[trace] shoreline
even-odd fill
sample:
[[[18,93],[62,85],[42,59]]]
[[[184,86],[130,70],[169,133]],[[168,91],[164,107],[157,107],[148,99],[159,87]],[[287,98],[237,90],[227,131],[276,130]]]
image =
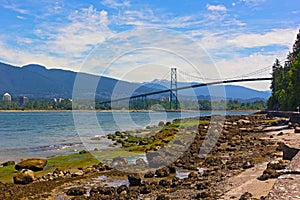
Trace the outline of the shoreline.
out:
[[[253,115],[241,115],[229,116],[226,121],[227,130],[224,130],[225,136],[220,138],[220,145],[215,146],[216,148],[212,151],[208,157],[199,160],[193,159],[189,159],[199,150],[195,149],[189,149],[188,154],[181,157],[177,161],[173,163],[179,171],[181,168],[190,170],[191,175],[184,179],[182,179],[183,183],[177,182],[172,191],[166,191],[160,187],[154,187],[149,194],[140,193],[138,197],[149,198],[156,197],[156,195],[162,193],[175,199],[193,199],[200,194],[213,195],[210,197],[222,197],[227,191],[223,191],[224,187],[225,181],[232,177],[238,177],[232,182],[240,184],[238,175],[246,171],[250,162],[253,166],[248,167],[250,168],[258,166],[263,162],[270,160],[275,152],[276,147],[274,142],[269,142],[271,138],[267,137],[268,134],[257,126],[258,122],[263,128],[275,126],[271,125],[274,120],[261,115]],[[67,189],[63,186],[65,182],[74,188],[74,180],[80,180],[83,188],[91,179],[87,176],[91,175],[87,170],[94,170],[94,168],[79,167],[84,171],[86,169],[87,173],[74,179],[58,179],[62,181],[62,187],[57,186],[55,181],[48,180],[46,183],[55,188],[55,190],[49,190],[53,198],[66,193]],[[68,162],[73,164],[74,158],[93,157],[93,152],[90,154],[73,154],[69,156],[54,157],[49,159],[49,163],[56,163],[68,166]],[[200,131],[198,136],[194,140],[194,145],[201,145],[200,140],[203,136],[203,132]],[[256,180],[256,176],[262,173],[263,165],[256,175],[250,178],[247,174],[243,177],[248,180],[252,179]],[[197,166],[207,169],[204,174],[194,171]],[[115,171],[107,171],[105,175],[117,180],[119,179],[113,175]],[[39,188],[43,188],[43,182],[34,182],[33,184]],[[247,191],[243,186],[236,197],[239,198],[240,194]],[[26,194],[27,187],[23,187],[22,192],[30,198],[30,193]],[[52,172],[55,168],[48,169],[41,173]],[[202,189],[202,185],[209,183],[210,187]],[[76,164],[84,165],[85,163],[79,159]],[[150,182],[160,180],[154,177],[154,179],[149,179]],[[230,162],[222,162],[218,159],[225,159]],[[119,177],[127,176],[123,171]],[[257,145],[264,145],[263,148],[256,148]],[[13,165],[9,173],[14,173]],[[199,188],[201,188],[204,193],[199,193]],[[211,164],[211,162],[218,163],[217,166]],[[120,156],[120,152],[116,152],[116,156]],[[236,186],[234,186],[232,191],[236,191]],[[265,191],[259,194],[266,195]],[[43,192],[39,192],[38,195],[43,195]],[[204,125],[201,125],[202,128],[207,129]],[[249,139],[254,144],[249,144]],[[11,175],[6,177],[11,180]],[[252,183],[253,187],[255,187],[255,182]],[[266,147],[273,144],[273,147]],[[101,154],[108,154],[105,151]],[[257,151],[257,154],[250,153]],[[265,137],[267,141],[261,139]],[[0,172],[5,168],[0,168]],[[148,187],[147,185],[139,188]],[[70,158],[65,160],[61,158]],[[106,159],[100,159],[102,162]],[[201,185],[195,185],[196,182]],[[271,180],[270,184],[274,183]],[[249,181],[249,187],[251,187]]]
[[[3,159],[0,160],[0,166],[2,162],[11,161],[19,161],[23,159],[35,157],[39,157],[47,159],[60,156],[67,156],[78,153],[81,150],[85,150],[84,143],[83,144],[81,140],[80,142],[68,143],[64,144],[64,143],[57,145],[63,145],[67,147],[75,145],[83,145],[80,147],[84,147],[81,149],[77,149],[77,151],[74,151],[74,149],[71,151],[60,152],[60,150],[58,150],[57,154],[52,152],[53,153],[46,154],[48,153],[42,154],[34,154],[22,156],[16,156],[10,157],[8,156]],[[28,110],[24,111],[14,110],[6,110],[3,112],[3,110],[0,110],[0,114],[1,112],[6,113],[69,113],[73,111],[63,110]],[[237,115],[228,115],[231,116],[243,116],[238,113],[240,112],[251,112],[254,114],[258,112],[257,110],[246,110],[248,111],[242,110],[232,110],[230,111],[225,111],[228,112],[235,112],[239,114]],[[114,110],[113,112],[126,112],[128,111],[120,110]],[[190,117],[186,118],[182,118],[182,120],[189,119]],[[49,147],[47,146],[40,146],[42,147],[38,147],[36,148]],[[133,129],[131,130],[126,130],[129,131],[136,131]],[[110,112],[112,111],[104,111],[104,114],[106,112]],[[88,111],[79,111],[82,112],[90,112]],[[147,112],[145,111],[139,111],[142,112]],[[199,116],[202,117],[207,117],[205,116]],[[103,111],[100,111],[100,113],[103,112]],[[185,112],[189,112],[191,111],[187,111]],[[249,115],[251,114],[247,114],[245,115]],[[48,146],[52,146],[54,145],[50,145]],[[78,137],[80,138],[79,134]],[[89,111],[92,112],[94,111]],[[137,111],[132,111],[135,112]]]
[[[138,112],[143,112],[141,113],[150,112],[201,112],[213,112],[211,111],[218,112],[252,112],[254,113],[261,112],[261,110],[184,110],[172,111],[164,110],[160,111],[152,110],[0,110],[0,113],[60,113],[79,112],[95,112],[99,113],[104,112],[102,113],[113,112],[133,112],[131,113]]]
[[[70,147],[74,145],[82,145],[83,148],[76,151],[74,151],[74,149],[70,151],[62,152],[58,150],[57,154],[53,153],[35,154],[29,154],[22,157],[17,155],[12,157],[7,156],[5,159],[0,159],[0,164],[2,163],[1,162],[12,161],[19,161],[25,158],[36,157],[46,158],[44,159],[52,158],[58,156],[67,156],[72,154],[76,154],[78,151],[83,150],[85,149],[84,144],[81,140],[80,142],[68,143],[55,144],[54,146],[58,146],[62,145],[63,146]],[[15,110],[0,110],[0,112],[7,113],[69,113],[73,111],[67,110],[27,110],[23,111]],[[239,114],[235,116],[240,116],[240,112],[249,112],[249,114],[244,114],[246,115],[250,115],[250,113],[254,114],[258,112],[257,110],[231,110],[225,112],[231,112]],[[48,147],[54,145],[48,145],[50,146],[45,146],[35,147],[37,148],[41,148],[41,151],[43,151],[42,148]],[[115,110],[111,112],[126,112],[128,111],[120,110]],[[110,112],[112,111],[99,111],[99,113],[103,113]],[[181,119],[183,120],[191,118],[189,117],[185,117]],[[79,111],[82,112],[95,112],[86,110],[88,111],[83,110],[85,111]],[[133,130],[122,130],[125,131],[135,131],[135,129],[131,129]],[[139,112],[146,112],[148,111],[144,111],[140,110]],[[209,111],[199,111],[202,112],[211,112]],[[202,117],[206,117],[206,115],[202,115],[204,116],[199,116]],[[233,116],[235,115],[227,115],[229,116]],[[78,138],[80,138],[79,134],[78,136],[77,134]],[[191,111],[185,111],[188,112],[193,112]],[[133,112],[137,112],[137,111],[131,111]],[[196,112],[198,111],[193,111]],[[105,133],[108,134],[110,133]]]

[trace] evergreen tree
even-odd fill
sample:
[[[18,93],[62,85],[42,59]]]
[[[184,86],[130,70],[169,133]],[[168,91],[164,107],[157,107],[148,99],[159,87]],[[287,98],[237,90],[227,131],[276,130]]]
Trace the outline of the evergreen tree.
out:
[[[282,68],[277,58],[273,66],[273,73],[272,71],[273,80],[271,84],[272,95],[268,101],[268,109],[275,110],[295,110],[300,104],[300,29],[298,35],[297,33],[297,38],[293,46],[293,51],[289,53],[287,57],[287,61]]]

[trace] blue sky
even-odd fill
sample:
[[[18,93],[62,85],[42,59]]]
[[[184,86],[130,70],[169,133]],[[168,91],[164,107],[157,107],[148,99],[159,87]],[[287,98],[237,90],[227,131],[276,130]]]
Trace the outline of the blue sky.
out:
[[[155,78],[162,78],[163,73],[159,69],[159,62],[155,63],[152,70],[150,64],[138,59],[131,60],[127,58],[108,70],[106,65],[121,53],[120,49],[128,51],[137,48],[160,46],[174,50],[183,48],[184,43],[177,41],[184,40],[194,43],[181,55],[194,54],[194,45],[199,45],[213,61],[215,69],[203,68],[201,75],[213,78],[217,71],[221,77],[226,78],[251,72],[270,65],[274,62],[275,58],[284,59],[294,42],[300,26],[300,2],[296,0],[237,0],[215,1],[193,0],[186,1],[160,0],[145,1],[127,0],[123,1],[113,0],[94,1],[90,0],[83,1],[75,0],[71,1],[61,0],[25,0],[21,1],[13,0],[1,0],[0,11],[1,15],[0,22],[0,61],[20,66],[31,63],[36,63],[44,65],[48,68],[60,68],[99,74],[106,70],[106,75],[131,81],[149,81]],[[93,67],[83,67],[89,58],[96,46],[101,56],[96,58],[102,61]],[[149,32],[139,32],[139,36],[133,34],[135,30],[145,28],[164,30],[168,33],[174,30],[174,35],[167,37],[166,35]],[[263,90],[269,89],[269,82],[242,84],[248,87]],[[159,71],[145,77],[138,74],[146,71]],[[144,67],[144,70],[130,68],[134,63]],[[182,66],[181,70],[194,74],[192,70]],[[145,59],[153,49],[139,59]],[[260,76],[267,76],[271,71],[267,71]],[[166,41],[162,45],[154,41]],[[162,65],[166,66],[168,62],[167,58]],[[199,49],[195,54],[204,52]],[[152,59],[161,59],[153,55]],[[133,52],[137,55],[142,52]],[[169,61],[174,58],[170,56]],[[115,54],[110,54],[112,50]],[[192,59],[196,59],[195,55]]]

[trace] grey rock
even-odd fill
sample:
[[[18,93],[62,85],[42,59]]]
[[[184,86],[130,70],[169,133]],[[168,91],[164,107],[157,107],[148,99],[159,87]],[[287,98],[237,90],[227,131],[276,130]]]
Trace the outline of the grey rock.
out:
[[[136,165],[141,166],[146,166],[147,165],[146,161],[142,158],[138,158],[136,161]]]

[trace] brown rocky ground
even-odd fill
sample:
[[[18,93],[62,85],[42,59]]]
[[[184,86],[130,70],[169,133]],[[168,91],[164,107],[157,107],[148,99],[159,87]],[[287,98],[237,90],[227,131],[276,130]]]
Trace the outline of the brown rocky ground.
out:
[[[226,117],[224,125],[215,121],[210,126],[210,132],[206,125],[199,125],[194,139],[182,156],[161,171],[156,173],[156,177],[148,173],[150,178],[144,178],[143,174],[139,175],[133,174],[130,183],[136,186],[129,186],[127,179],[128,173],[111,169],[102,163],[84,169],[80,169],[76,172],[57,170],[50,174],[27,185],[4,184],[0,183],[0,199],[158,199],[218,199],[223,198],[230,188],[228,188],[228,182],[230,178],[235,177],[245,171],[274,159],[280,150],[278,147],[279,142],[269,140],[270,137],[262,130],[272,125],[277,125],[275,120],[267,118],[266,115],[258,114],[257,115],[237,116]],[[187,170],[189,173],[187,177],[178,177],[173,172]],[[164,152],[163,157],[173,153],[171,152]],[[209,117],[205,117],[200,120],[209,120]],[[214,147],[210,152],[210,146]],[[248,171],[250,177],[252,172]]]

